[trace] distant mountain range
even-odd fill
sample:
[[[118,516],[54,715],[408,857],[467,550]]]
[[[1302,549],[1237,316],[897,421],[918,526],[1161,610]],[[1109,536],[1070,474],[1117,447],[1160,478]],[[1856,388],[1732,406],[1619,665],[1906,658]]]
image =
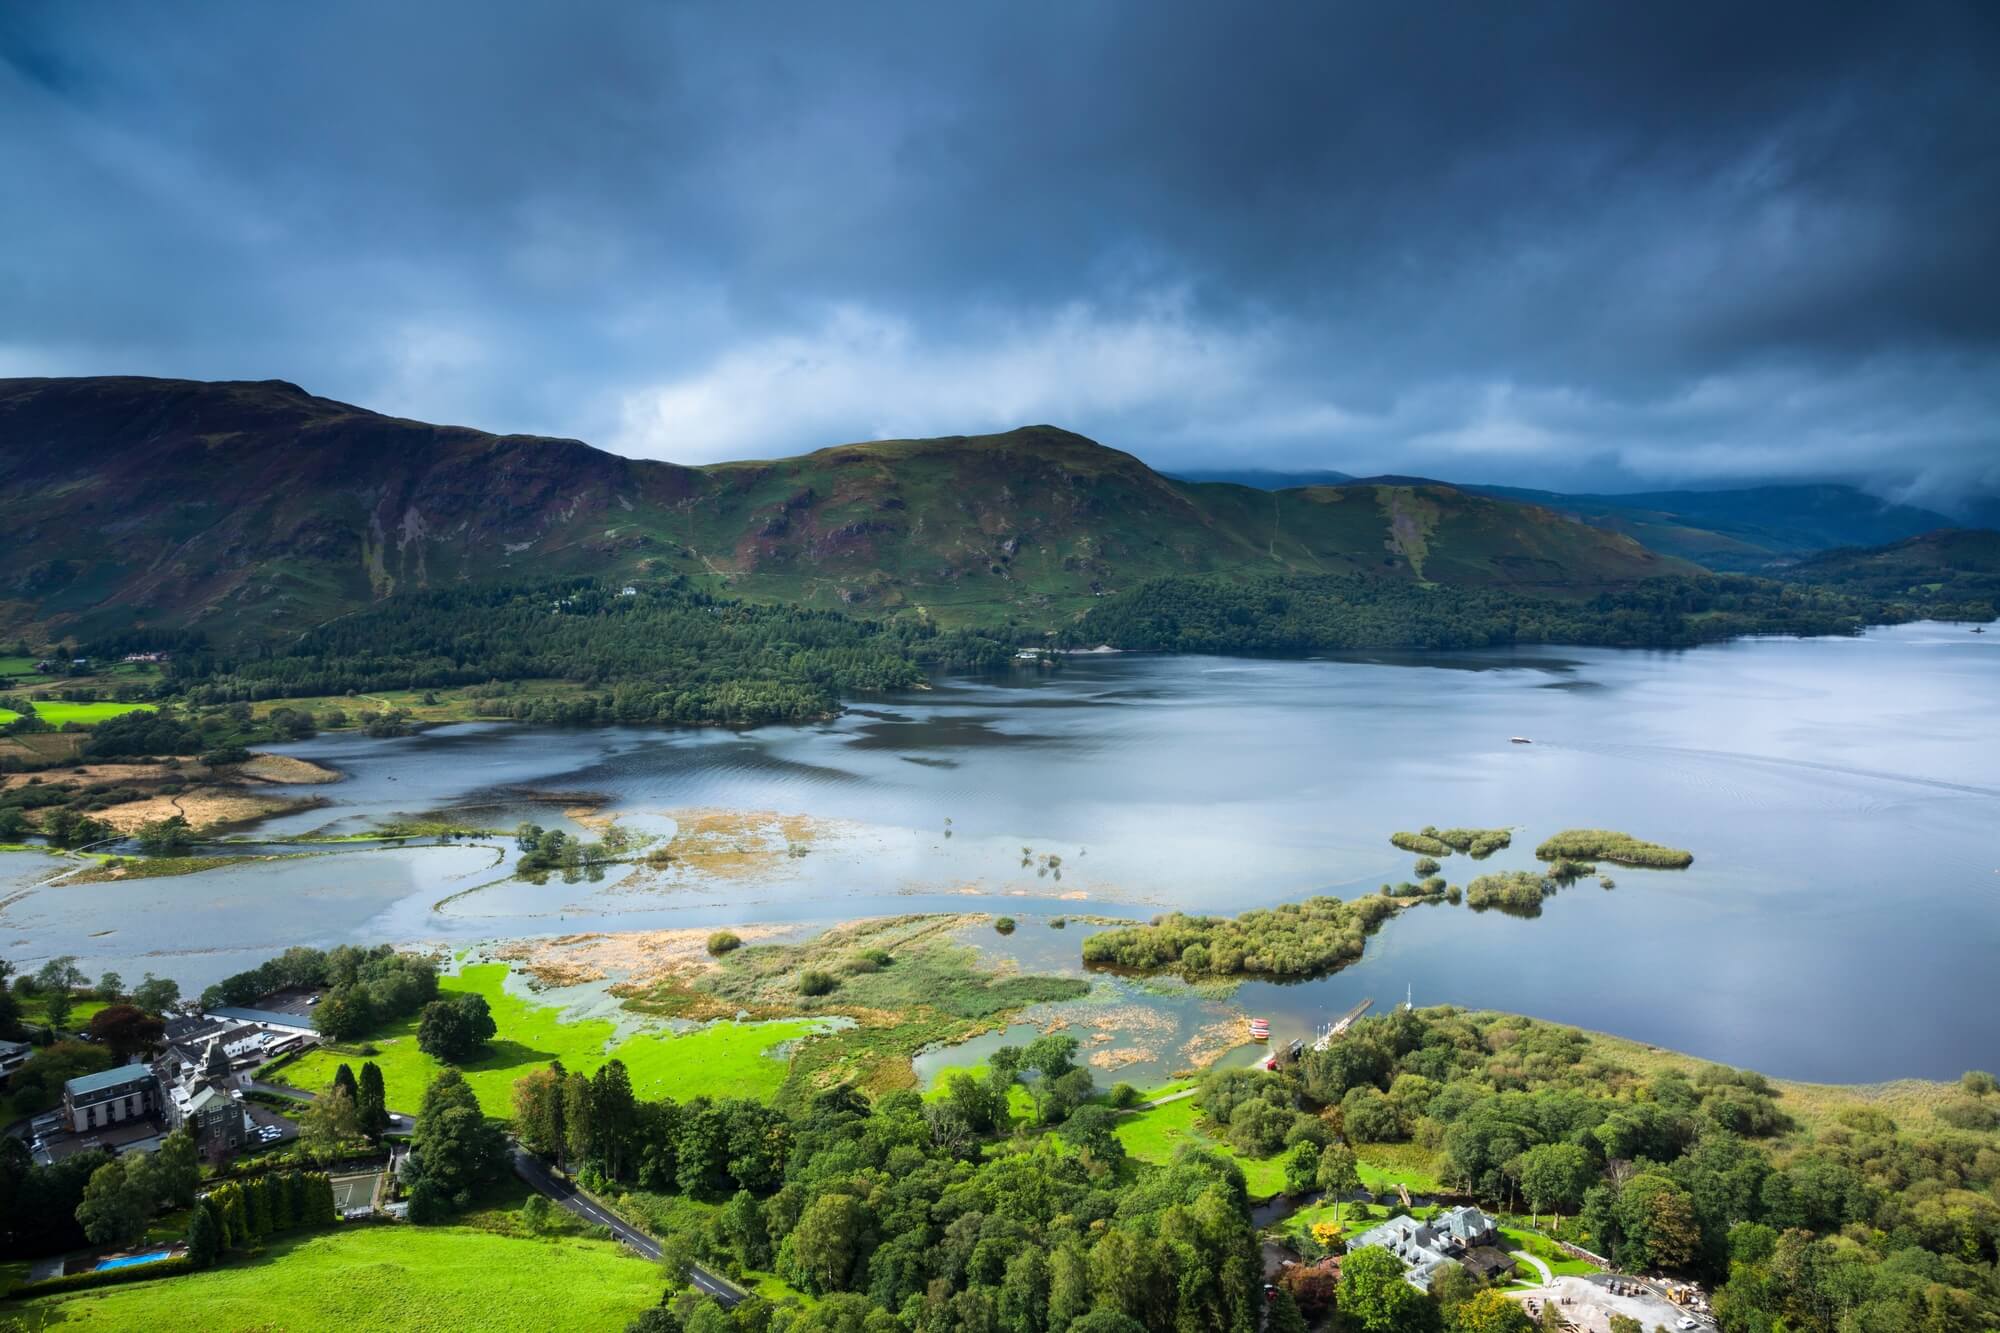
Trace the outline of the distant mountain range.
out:
[[[289,635],[405,588],[589,573],[617,578],[676,575],[743,597],[873,613],[920,611],[948,624],[1013,618],[1036,627],[1062,623],[1104,595],[1165,574],[1342,573],[1572,596],[1693,568],[1622,533],[1568,519],[1547,508],[1431,482],[1325,485],[1271,492],[1235,483],[1174,481],[1124,453],[1048,425],[991,435],[842,445],[793,458],[692,467],[622,458],[573,440],[494,434],[383,416],[279,382],[205,382],[118,378],[0,380],[0,632],[33,627],[89,636],[138,626],[204,629],[224,640]]]
[[[1703,491],[1686,490],[1623,494],[1584,494],[1488,485],[1457,485],[1460,490],[1540,505],[1597,527],[1629,535],[1649,548],[1721,571],[1767,573],[1778,571],[1804,555],[1841,547],[1884,545],[1943,528],[2000,526],[2000,499],[1975,500],[1971,517],[1956,520],[1937,511],[1887,501],[1846,484],[1800,484]],[[1177,473],[1190,480],[1227,480],[1268,490],[1327,484],[1329,480],[1437,485],[1412,477],[1353,478],[1341,473],[1240,470]]]

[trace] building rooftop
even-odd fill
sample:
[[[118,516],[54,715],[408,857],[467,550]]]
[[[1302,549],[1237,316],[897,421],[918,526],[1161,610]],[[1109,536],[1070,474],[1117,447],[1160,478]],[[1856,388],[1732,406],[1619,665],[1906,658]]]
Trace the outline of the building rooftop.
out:
[[[211,1015],[243,1022],[306,1031],[312,1031],[312,1022],[308,1012],[302,1013],[230,1006],[217,1008],[211,1011]]]
[[[67,1080],[65,1084],[66,1091],[73,1095],[83,1095],[115,1087],[152,1076],[152,1069],[144,1063],[135,1063]]]

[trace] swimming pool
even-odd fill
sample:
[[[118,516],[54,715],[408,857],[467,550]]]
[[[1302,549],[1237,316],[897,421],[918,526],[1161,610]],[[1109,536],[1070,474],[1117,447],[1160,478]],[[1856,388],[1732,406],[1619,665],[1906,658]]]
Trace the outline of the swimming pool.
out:
[[[171,1251],[164,1250],[152,1253],[106,1259],[96,1264],[94,1272],[125,1267],[162,1260],[171,1257]]]

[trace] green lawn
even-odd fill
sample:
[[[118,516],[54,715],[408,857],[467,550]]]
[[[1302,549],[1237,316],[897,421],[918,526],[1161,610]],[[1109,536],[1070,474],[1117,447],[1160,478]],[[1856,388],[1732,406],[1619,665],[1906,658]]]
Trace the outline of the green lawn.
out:
[[[659,1298],[664,1283],[657,1266],[632,1256],[615,1242],[583,1239],[510,1239],[467,1227],[355,1226],[276,1242],[260,1257],[241,1259],[211,1271],[23,1302],[15,1311],[36,1328],[36,1319],[54,1313],[64,1329],[117,1331],[186,1328],[212,1333],[354,1333],[358,1330],[408,1330],[414,1333],[508,1333],[526,1327],[550,1331],[618,1329]]]
[[[82,1030],[97,1013],[107,1007],[107,1001],[93,999],[75,999],[65,1026],[67,1030]],[[17,996],[20,1008],[20,1017],[22,1024],[30,1026],[40,1026],[48,1023],[46,998],[42,996]]]
[[[0,726],[11,722],[17,719],[20,715],[19,713],[0,706]]]
[[[1524,1251],[1544,1260],[1556,1276],[1587,1276],[1601,1271],[1597,1266],[1576,1258],[1559,1249],[1547,1236],[1526,1227],[1502,1226],[1500,1231],[1508,1251]],[[1531,1266],[1522,1265],[1523,1275],[1531,1275]]]
[[[1366,1144],[1357,1148],[1358,1169],[1365,1188],[1375,1193],[1391,1193],[1399,1182],[1414,1193],[1440,1193],[1445,1188],[1435,1174],[1433,1154],[1415,1144]]]
[[[1181,1145],[1191,1143],[1232,1158],[1243,1171],[1250,1196],[1262,1199],[1281,1192],[1285,1183],[1282,1155],[1260,1160],[1242,1156],[1226,1143],[1201,1131],[1196,1124],[1202,1117],[1195,1098],[1185,1098],[1158,1108],[1121,1116],[1115,1132],[1132,1159],[1155,1164],[1167,1164]]]
[[[148,704],[101,702],[80,703],[40,699],[33,701],[36,713],[51,726],[59,726],[71,722],[88,725],[136,711],[150,711],[156,706]]]
[[[460,1067],[488,1115],[511,1115],[512,1084],[522,1075],[559,1057],[568,1071],[590,1073],[614,1055],[627,1066],[635,1092],[642,1098],[670,1096],[682,1102],[698,1095],[771,1098],[788,1075],[787,1061],[767,1054],[773,1047],[821,1029],[814,1019],[796,1019],[759,1023],[720,1022],[685,1034],[641,1032],[611,1045],[616,1026],[609,1020],[561,1021],[558,1009],[535,1004],[505,992],[506,963],[468,965],[460,974],[440,979],[444,992],[474,992],[486,998],[499,1031],[485,1056]],[[373,1058],[382,1069],[390,1108],[414,1113],[421,1104],[424,1089],[442,1066],[416,1048],[414,1016],[383,1028],[368,1040],[380,1053],[366,1058],[349,1048],[321,1049],[276,1072],[278,1080],[315,1091],[330,1082],[338,1065]]]

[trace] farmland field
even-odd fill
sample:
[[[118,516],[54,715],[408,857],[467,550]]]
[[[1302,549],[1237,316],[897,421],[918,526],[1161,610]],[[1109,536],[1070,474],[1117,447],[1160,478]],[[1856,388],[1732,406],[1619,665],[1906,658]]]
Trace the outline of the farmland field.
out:
[[[34,700],[35,712],[52,727],[71,722],[86,725],[99,722],[135,711],[151,711],[155,706],[150,704],[99,702],[80,703],[55,700]]]
[[[770,1098],[777,1092],[789,1069],[785,1060],[764,1054],[772,1048],[820,1029],[823,1025],[809,1018],[757,1023],[720,1022],[679,1035],[643,1031],[614,1042],[616,1027],[610,1020],[562,1021],[559,1010],[511,995],[502,988],[508,966],[495,963],[466,966],[460,974],[440,979],[444,993],[473,992],[486,998],[499,1032],[484,1056],[459,1066],[489,1115],[510,1115],[513,1083],[524,1074],[559,1058],[570,1072],[591,1073],[613,1055],[625,1063],[635,1092],[642,1098],[670,1096],[683,1101],[700,1094]],[[382,1068],[389,1107],[414,1113],[421,1104],[424,1088],[443,1066],[417,1049],[415,1016],[388,1025],[367,1040],[380,1053],[369,1058],[356,1053],[360,1046],[319,1049],[277,1072],[277,1078],[303,1089],[318,1090],[330,1082],[338,1065],[372,1059]]]

